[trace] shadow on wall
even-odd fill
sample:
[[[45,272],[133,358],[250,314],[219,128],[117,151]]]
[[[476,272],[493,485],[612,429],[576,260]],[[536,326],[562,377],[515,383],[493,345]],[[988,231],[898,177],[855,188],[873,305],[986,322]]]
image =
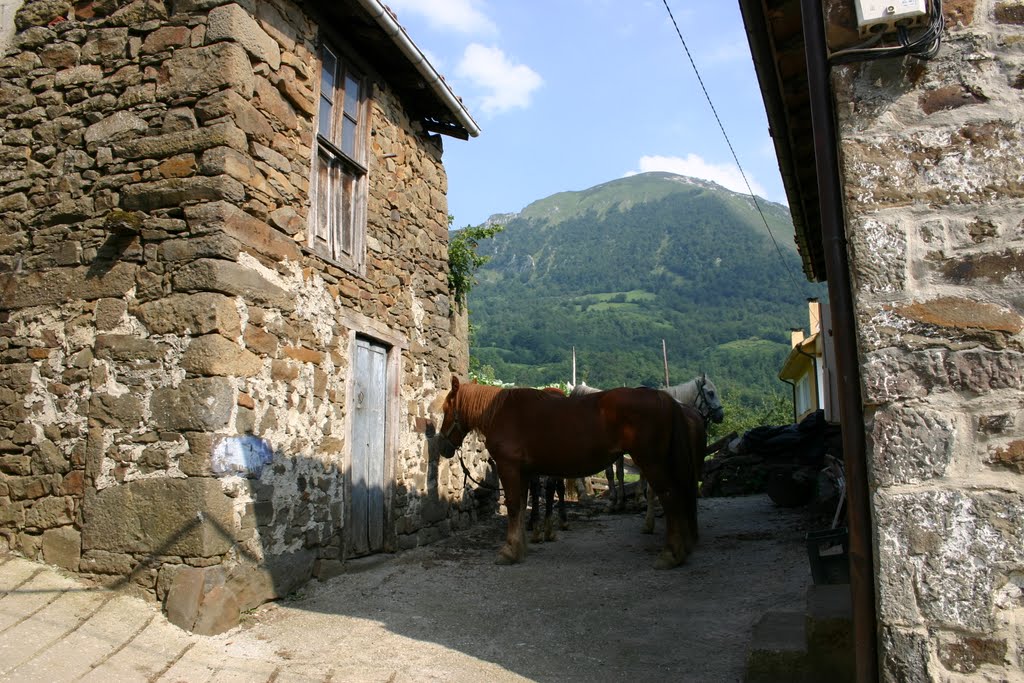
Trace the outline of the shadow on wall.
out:
[[[211,453],[211,477],[143,479],[87,493],[83,529],[83,571],[88,572],[90,563],[117,555],[131,564],[113,584],[115,588],[138,586],[156,593],[172,623],[192,632],[211,636],[237,626],[241,614],[267,601],[285,597],[313,578],[327,579],[344,572],[349,560],[372,553],[393,552],[431,543],[496,512],[497,490],[462,486],[463,474],[457,461],[442,465],[424,440],[422,471],[382,492],[379,487],[364,488],[361,496],[350,472],[329,461],[287,455],[256,436],[248,435],[221,439]],[[355,500],[382,501],[377,511],[352,511]],[[494,472],[476,478],[496,482]],[[374,542],[374,527],[381,532]]]

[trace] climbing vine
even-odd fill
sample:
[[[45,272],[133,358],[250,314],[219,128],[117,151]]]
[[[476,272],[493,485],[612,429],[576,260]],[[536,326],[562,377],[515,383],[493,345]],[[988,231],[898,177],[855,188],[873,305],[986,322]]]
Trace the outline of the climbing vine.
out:
[[[449,242],[449,267],[448,280],[449,290],[460,312],[464,310],[469,292],[475,283],[475,272],[490,260],[490,256],[484,256],[477,253],[480,240],[491,238],[503,230],[504,226],[495,224],[488,226],[468,226],[452,233]],[[455,217],[448,215],[449,228]]]

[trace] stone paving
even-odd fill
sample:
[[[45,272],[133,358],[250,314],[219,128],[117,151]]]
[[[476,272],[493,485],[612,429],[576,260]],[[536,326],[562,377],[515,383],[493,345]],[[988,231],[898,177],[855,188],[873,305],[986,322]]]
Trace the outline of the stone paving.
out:
[[[438,682],[453,683],[521,683],[528,680],[495,664],[434,644],[388,635],[372,622],[335,615],[315,615],[271,604],[260,608],[273,624],[271,635],[237,629],[219,636],[197,636],[170,623],[154,603],[91,585],[56,568],[0,553],[0,682],[45,683],[85,682],[90,683],[310,683],[315,682],[386,683]],[[333,652],[328,643],[338,646],[341,632],[352,646]]]
[[[51,683],[63,681],[115,682],[160,681],[299,681],[324,680],[321,672],[281,671],[278,664],[250,657],[232,657],[221,650],[224,641],[194,636],[169,623],[154,605],[137,598],[97,588],[63,575],[56,569],[11,556],[0,556],[0,681],[37,681]]]
[[[485,680],[495,683],[519,683],[527,680],[496,665],[434,644],[420,643],[382,633],[378,625],[338,615],[313,615],[272,604],[261,607],[275,624],[274,636],[289,641],[287,649],[268,635],[242,629],[211,637],[191,634],[170,623],[154,603],[91,585],[54,567],[0,553],[0,682],[43,683],[85,682],[90,683],[310,683],[314,682],[407,683],[418,681],[469,683]],[[325,646],[325,640],[337,645],[342,632],[355,650],[336,652]],[[398,660],[411,659],[411,665]]]

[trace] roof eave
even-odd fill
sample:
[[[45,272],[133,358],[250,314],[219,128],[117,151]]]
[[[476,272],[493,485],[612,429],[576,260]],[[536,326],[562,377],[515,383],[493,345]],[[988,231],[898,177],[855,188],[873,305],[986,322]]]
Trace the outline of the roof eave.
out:
[[[379,0],[357,0],[396,45],[408,60],[423,77],[432,91],[462,126],[466,135],[464,136],[452,126],[439,124],[434,132],[460,137],[477,137],[480,133],[480,128],[460,99],[413,41],[390,10]]]
[[[826,277],[819,225],[820,219],[814,150],[812,137],[807,128],[810,119],[809,106],[806,101],[807,82],[799,3],[792,0],[738,0],[765,108],[795,231],[795,237],[806,277],[812,281],[824,281]]]

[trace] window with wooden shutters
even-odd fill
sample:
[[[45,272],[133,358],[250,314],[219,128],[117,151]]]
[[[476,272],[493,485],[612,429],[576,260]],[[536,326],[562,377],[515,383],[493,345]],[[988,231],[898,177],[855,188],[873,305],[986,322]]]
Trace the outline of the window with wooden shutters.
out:
[[[367,175],[365,158],[367,105],[367,90],[366,79],[329,46],[320,48],[321,66],[319,105],[313,172],[310,244],[316,252],[346,267],[357,268],[362,265],[366,214]]]

